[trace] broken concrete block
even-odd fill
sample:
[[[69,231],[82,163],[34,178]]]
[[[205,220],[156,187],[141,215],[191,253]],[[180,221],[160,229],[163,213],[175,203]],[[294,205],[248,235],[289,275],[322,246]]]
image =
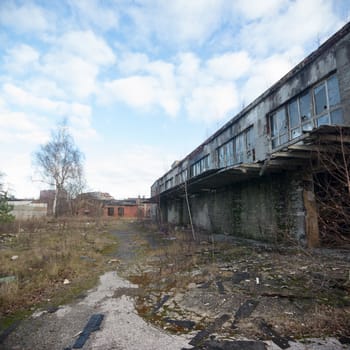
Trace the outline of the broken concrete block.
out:
[[[105,315],[101,314],[95,314],[90,317],[90,318],[79,337],[75,342],[72,348],[74,349],[78,348],[82,348],[87,340],[91,333],[100,329],[100,326]]]

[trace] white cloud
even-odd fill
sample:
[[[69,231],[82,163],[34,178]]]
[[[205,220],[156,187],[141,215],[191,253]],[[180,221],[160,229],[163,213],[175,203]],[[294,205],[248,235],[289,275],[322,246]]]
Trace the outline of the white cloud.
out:
[[[70,98],[85,99],[89,97],[95,92],[97,83],[98,76],[102,69],[111,65],[115,62],[116,58],[112,50],[102,38],[96,35],[91,31],[74,31],[66,33],[57,39],[49,52],[43,56],[40,72],[55,81],[61,89],[65,91]]]
[[[172,43],[177,44],[181,43],[185,45],[192,42],[202,43],[206,41],[219,26],[225,2],[222,0],[211,0],[193,1],[181,0],[166,2],[159,0],[153,0],[155,1],[139,2],[137,7],[135,6],[129,8],[128,14],[134,21],[138,28],[142,29],[142,35],[149,36],[155,34],[160,41],[166,44]]]
[[[244,51],[240,51],[238,52],[231,52],[220,55],[210,59],[206,63],[206,68],[209,73],[220,79],[229,80],[234,80],[239,78],[247,74],[252,65],[252,61],[250,58],[248,53]]]
[[[20,120],[20,122],[17,126],[23,125],[23,127],[28,124],[30,114],[34,113],[41,114],[48,114],[54,116],[57,121],[57,119],[66,118],[72,124],[73,134],[81,138],[90,138],[96,136],[96,132],[91,125],[91,107],[88,105],[75,102],[70,103],[58,100],[54,100],[44,97],[39,97],[17,86],[10,84],[5,84],[2,89],[3,95],[6,99],[8,103],[15,107],[12,108],[21,109],[28,112],[16,113],[12,114],[15,116],[14,120]],[[31,127],[35,127],[34,123],[30,123]]]
[[[31,3],[25,3],[21,5],[17,6],[13,3],[6,3],[0,5],[0,24],[10,27],[19,32],[42,32],[48,29],[53,25],[52,20],[52,15],[45,11],[41,8]],[[51,20],[49,23],[49,17]]]
[[[126,72],[139,74],[129,75],[127,77],[104,82],[99,92],[99,99],[104,103],[112,103],[115,101],[121,101],[135,108],[141,108],[145,110],[149,110],[154,107],[160,107],[164,110],[166,114],[173,117],[177,115],[180,105],[174,72],[175,66],[171,63],[159,60],[151,62],[145,54],[133,53],[130,52],[123,55],[118,65],[122,77]]]
[[[150,60],[146,54],[130,53],[121,56],[118,66],[122,73],[133,72],[138,74],[111,81],[106,81],[99,92],[100,101],[107,103],[112,103],[116,101],[121,101],[135,108],[141,108],[146,111],[158,106],[162,108],[166,114],[172,117],[177,116],[182,106],[188,113],[188,117],[193,120],[199,120],[209,123],[226,118],[230,112],[237,107],[238,96],[235,86],[235,80],[243,77],[252,65],[252,61],[246,52],[240,51],[238,52],[228,52],[211,58],[206,61],[202,61],[194,53],[186,52],[177,55],[172,62],[158,60],[154,61]]]
[[[233,10],[239,12],[243,14],[245,18],[252,20],[252,19],[256,19],[267,16],[271,18],[276,15],[277,11],[288,6],[288,0],[263,0],[265,1],[257,0],[236,0],[233,4]]]
[[[54,98],[63,99],[67,98],[66,92],[60,87],[56,81],[47,77],[43,77],[38,74],[38,75],[32,77],[22,82],[23,88],[28,91],[30,91],[33,95],[38,96],[50,98]]]
[[[194,89],[192,95],[187,99],[186,106],[187,113],[191,119],[203,121],[208,123],[228,117],[229,112],[237,108],[238,102],[238,96],[233,84],[227,83],[217,84],[214,86],[202,86]]]
[[[147,107],[155,103],[156,99],[156,91],[158,88],[158,84],[157,80],[152,77],[148,76],[129,76],[131,77],[116,80],[106,83],[104,87],[103,94],[103,98],[109,100],[117,99],[123,101],[133,107],[139,108],[142,107]]]
[[[0,149],[0,155],[1,159],[7,159],[0,165],[2,166],[1,170],[6,174],[5,180],[7,184],[8,190],[10,195],[14,195],[18,198],[38,198],[41,185],[43,185],[39,182],[32,182],[32,177],[33,173],[32,168],[31,151],[35,151],[32,148],[30,152],[27,148],[26,150],[16,150],[16,152],[13,152],[12,157],[3,157],[7,155],[2,153],[4,152]]]
[[[101,1],[95,0],[88,0],[90,1],[82,0],[74,0],[69,2],[73,11],[79,13],[79,21],[88,27],[91,24],[103,30],[107,30],[119,27],[118,26],[119,22],[118,14],[116,12],[116,7],[114,6],[111,8],[104,7],[104,5]]]
[[[136,197],[139,195],[144,195],[148,197],[150,194],[150,186],[163,172],[169,170],[171,164],[175,158],[174,154],[165,153],[160,149],[146,145],[133,144],[128,146],[128,152],[119,152],[115,164],[109,155],[94,154],[90,153],[86,160],[86,173],[89,186],[96,190],[107,191],[116,198]],[[124,147],[120,144],[116,149]]]
[[[282,54],[276,54],[264,59],[256,59],[253,61],[248,79],[243,84],[240,99],[247,104],[257,97],[270,87],[287,73],[302,57],[302,50],[297,47],[294,47]]]
[[[0,108],[0,139],[2,140],[3,146],[7,143],[15,143],[19,141],[23,142],[24,141],[33,144],[40,142],[45,140],[47,135],[43,130],[43,126],[40,122],[40,118],[32,114],[21,112],[14,112],[8,109],[4,108]],[[9,157],[4,157],[0,159],[5,159]],[[3,147],[2,150],[6,149],[6,147]]]
[[[6,54],[4,58],[4,66],[7,70],[14,74],[18,74],[25,73],[29,70],[33,70],[37,68],[39,57],[39,52],[31,46],[25,44],[21,44],[7,50]]]
[[[58,40],[56,44],[56,48],[58,52],[62,51],[66,54],[70,54],[74,56],[78,56],[85,61],[99,65],[104,65],[113,64],[115,61],[115,56],[112,50],[108,45],[103,38],[96,35],[90,30],[86,31],[73,31],[67,32],[61,36]]]
[[[133,74],[140,71],[143,71],[145,67],[149,64],[149,59],[147,55],[142,53],[124,52],[120,60],[117,62],[121,75],[128,75]]]
[[[89,62],[89,61],[77,56],[71,55],[64,52],[59,52],[55,53],[51,53],[45,56],[43,60],[43,64],[41,68],[42,73],[49,77],[49,76],[57,82],[66,92],[68,96],[79,99],[83,99],[89,97],[95,90],[96,81],[99,70],[98,66]]]
[[[177,70],[177,74],[181,77],[186,77],[190,79],[196,78],[199,72],[201,63],[199,57],[197,57],[194,53],[190,52],[186,52],[184,53],[180,53],[177,58],[178,59]]]
[[[333,14],[332,7],[332,2],[324,0],[310,0],[308,1],[298,0],[288,2],[280,10],[278,14],[271,16],[266,16],[258,20],[251,22],[244,26],[239,36],[241,45],[254,52],[260,55],[267,55],[273,52],[282,52],[290,47],[297,46],[303,46],[310,42],[310,40],[315,40],[315,34],[322,36],[326,33],[333,32],[341,24],[338,18]],[[315,41],[314,46],[318,45]]]

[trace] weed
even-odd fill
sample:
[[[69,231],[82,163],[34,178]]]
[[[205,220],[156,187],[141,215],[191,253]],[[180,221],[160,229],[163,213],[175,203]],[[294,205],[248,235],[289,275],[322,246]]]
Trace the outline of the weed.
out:
[[[66,219],[64,220],[54,220],[49,222],[42,220],[31,220],[13,223],[0,228],[1,253],[0,258],[0,277],[14,276],[13,281],[0,283],[0,331],[6,327],[11,319],[17,319],[17,315],[26,315],[29,310],[45,303],[58,305],[69,300],[80,293],[96,284],[99,275],[108,267],[106,254],[116,250],[115,239],[107,233],[106,226],[93,222],[89,222],[76,219]],[[68,284],[62,283],[68,279]]]

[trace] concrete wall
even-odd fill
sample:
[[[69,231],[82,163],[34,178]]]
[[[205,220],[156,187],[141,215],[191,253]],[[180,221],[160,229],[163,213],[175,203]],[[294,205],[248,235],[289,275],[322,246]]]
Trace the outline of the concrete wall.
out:
[[[22,220],[26,219],[35,218],[45,217],[47,214],[47,204],[45,203],[32,203],[32,201],[9,201],[9,204],[13,206],[13,211],[12,209],[11,214],[15,216],[17,220]]]
[[[213,191],[198,193],[189,197],[192,219],[195,227],[214,233],[220,233],[255,239],[275,242],[280,241],[298,241],[305,244],[305,213],[303,203],[303,184],[299,174],[285,172],[231,185]],[[163,202],[163,217],[167,222],[178,225],[186,225],[190,223],[185,198]]]

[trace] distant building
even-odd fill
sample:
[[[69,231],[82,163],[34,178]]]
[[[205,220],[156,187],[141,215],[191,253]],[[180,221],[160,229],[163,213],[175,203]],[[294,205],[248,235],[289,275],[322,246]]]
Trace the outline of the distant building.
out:
[[[151,210],[150,208],[152,204],[145,199],[137,198],[130,198],[122,200],[115,200],[112,196],[107,193],[95,192],[82,193],[77,200],[79,201],[78,208],[76,214],[82,216],[90,216],[110,218],[149,218]]]
[[[150,208],[151,204],[147,200],[136,198],[131,198],[124,200],[117,200],[105,201],[103,204],[103,216],[111,218],[111,217],[126,218],[150,218]]]
[[[23,220],[35,218],[41,218],[47,216],[47,204],[45,203],[40,203],[30,200],[10,200],[12,201],[8,201],[9,205],[13,206],[13,210],[11,212],[12,216],[13,214],[17,220]]]

